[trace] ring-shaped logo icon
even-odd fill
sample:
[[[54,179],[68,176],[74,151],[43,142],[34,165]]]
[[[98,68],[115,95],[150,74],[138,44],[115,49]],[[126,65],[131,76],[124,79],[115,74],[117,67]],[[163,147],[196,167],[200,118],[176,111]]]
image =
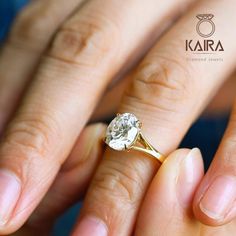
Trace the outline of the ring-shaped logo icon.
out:
[[[202,37],[207,38],[213,35],[215,31],[215,25],[212,20],[212,18],[215,16],[212,14],[200,14],[196,16],[199,20],[199,21],[196,26],[196,30],[198,34]],[[208,24],[211,29],[208,33],[204,32],[202,32],[200,28],[202,24]]]

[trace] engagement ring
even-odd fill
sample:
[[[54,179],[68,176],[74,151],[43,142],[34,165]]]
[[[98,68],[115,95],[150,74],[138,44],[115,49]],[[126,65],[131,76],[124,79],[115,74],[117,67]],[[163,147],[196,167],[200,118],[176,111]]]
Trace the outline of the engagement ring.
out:
[[[159,152],[146,140],[141,132],[141,128],[142,124],[136,116],[130,113],[125,113],[123,114],[118,114],[111,122],[107,128],[105,140],[105,143],[111,148],[118,151],[125,151],[134,150],[142,152],[147,154],[150,156],[155,158],[162,163],[166,158]]]

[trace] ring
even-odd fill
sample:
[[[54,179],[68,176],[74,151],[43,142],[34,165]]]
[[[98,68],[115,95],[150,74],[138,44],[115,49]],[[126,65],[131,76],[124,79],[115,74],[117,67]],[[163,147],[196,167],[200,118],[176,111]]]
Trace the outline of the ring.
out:
[[[199,20],[199,21],[196,26],[197,33],[202,37],[207,38],[213,35],[215,31],[215,25],[212,20],[212,18],[215,16],[212,14],[198,14],[197,17]],[[211,31],[207,33],[201,32],[200,27],[203,23],[208,23],[211,27]]]
[[[134,150],[142,152],[147,154],[150,156],[156,158],[161,164],[166,158],[158,151],[146,140],[141,132],[141,128],[142,124],[138,118],[134,115],[130,113],[124,113],[122,114],[118,114],[111,122],[108,126],[106,132],[105,143],[111,148],[118,151],[127,151]]]

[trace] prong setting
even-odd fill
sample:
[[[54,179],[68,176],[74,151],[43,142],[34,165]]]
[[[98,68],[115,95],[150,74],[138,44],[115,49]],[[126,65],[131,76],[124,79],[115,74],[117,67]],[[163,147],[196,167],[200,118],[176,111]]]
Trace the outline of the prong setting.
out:
[[[141,123],[136,116],[130,113],[124,113],[122,114],[117,114],[117,116],[112,120],[107,129],[105,142],[112,148],[116,150],[130,150],[133,144],[136,140],[141,128]]]

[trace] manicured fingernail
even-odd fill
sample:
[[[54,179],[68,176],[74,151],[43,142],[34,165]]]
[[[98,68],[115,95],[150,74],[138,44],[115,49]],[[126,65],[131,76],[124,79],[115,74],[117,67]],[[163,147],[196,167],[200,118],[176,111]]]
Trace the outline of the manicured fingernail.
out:
[[[197,165],[199,165],[199,158],[201,157],[201,153],[199,149],[197,148],[193,148],[187,155],[183,160],[180,165],[179,171],[179,175],[177,181],[177,195],[179,199],[180,204],[184,207],[186,207],[190,206],[196,185],[199,180],[199,178],[197,178],[197,174],[195,170]]]
[[[7,223],[15,207],[20,195],[21,187],[19,179],[12,173],[6,170],[0,170],[0,225],[3,225]]]
[[[223,220],[224,218],[233,206],[234,202],[236,198],[236,177],[230,176],[223,176],[223,175],[215,178],[215,179],[208,189],[207,189],[200,202],[199,206],[202,212],[210,218],[217,220]]]
[[[108,235],[108,231],[106,226],[105,223],[97,218],[93,217],[86,217],[82,219],[73,235],[74,236],[106,236]]]

